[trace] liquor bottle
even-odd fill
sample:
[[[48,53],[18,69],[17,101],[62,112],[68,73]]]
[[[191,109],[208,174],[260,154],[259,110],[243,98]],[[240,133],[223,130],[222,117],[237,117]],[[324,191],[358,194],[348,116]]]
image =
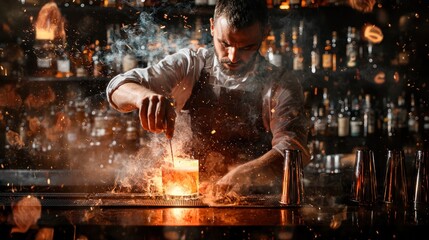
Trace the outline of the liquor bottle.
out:
[[[103,63],[103,52],[101,51],[101,47],[98,39],[95,42],[95,46],[94,53],[92,56],[93,67],[92,69],[93,71],[92,76],[96,77],[100,77],[104,76],[104,69],[105,67]]]
[[[400,137],[406,137],[407,135],[408,121],[407,123],[408,116],[408,112],[405,105],[405,99],[403,95],[399,95],[397,99],[397,108],[395,109],[396,115],[397,121],[396,119],[397,127],[397,131]]]
[[[361,111],[360,106],[360,102],[358,98],[356,98],[353,100],[351,113],[350,120],[350,136],[355,137],[362,136],[362,126],[363,124]]]
[[[317,34],[314,34],[313,37],[313,43],[311,53],[311,72],[314,73],[318,72],[320,69],[320,53],[318,43],[318,38]]]
[[[82,47],[82,52],[81,50],[83,60],[83,64],[88,74],[89,75],[93,73],[93,55],[95,51],[95,44],[93,43],[89,44],[87,44],[83,46]]]
[[[301,8],[301,0],[290,0],[290,8],[292,9],[296,9]]]
[[[200,6],[204,6],[208,4],[207,0],[195,0],[194,3],[195,5]]]
[[[338,64],[341,62],[338,55],[337,42],[338,39],[337,32],[335,31],[332,32],[331,45],[332,63],[332,70],[333,72],[337,71]]]
[[[56,61],[55,45],[52,40],[37,39],[34,46],[34,52],[36,56],[36,69],[34,74],[35,76],[44,77],[51,77],[55,76],[56,72],[57,72]]]
[[[72,72],[74,72],[75,76],[78,77],[87,77],[88,75],[88,73],[86,67],[85,69],[84,58],[81,51],[77,48],[73,48],[72,51],[71,60],[72,68]]]
[[[137,58],[135,54],[132,50],[129,50],[123,55],[122,60],[122,72],[125,72],[134,68],[137,67],[138,63],[138,62]]]
[[[327,135],[333,137],[338,136],[338,114],[336,110],[335,105],[333,101],[331,101],[329,105],[329,107],[327,111]]]
[[[66,44],[59,46],[57,52],[57,72],[56,77],[61,78],[69,77],[73,75],[71,71],[71,63],[69,55],[69,50],[68,52]]]
[[[410,108],[408,112],[408,123],[407,121],[408,127],[408,131],[409,133],[414,135],[419,133],[419,115],[420,115],[416,105],[414,94],[411,94],[410,99]]]
[[[293,48],[292,46],[293,54],[293,70],[296,71],[300,71],[304,70],[304,58],[302,46],[300,46],[299,35],[298,31],[298,27],[294,26],[293,28],[292,26],[292,40]]]
[[[332,45],[330,40],[326,40],[325,43],[324,52],[322,55],[322,66],[324,71],[328,72],[332,71],[333,65]]]
[[[104,0],[87,0],[83,1],[83,3],[89,6],[98,6],[100,7],[104,5]]]
[[[396,134],[395,130],[396,130],[397,123],[396,122],[397,119],[395,115],[395,107],[393,102],[392,102],[389,97],[386,101],[385,112],[386,112],[385,123],[386,127],[385,125],[386,136],[391,137],[395,135]]]
[[[216,1],[218,0],[208,0],[208,5],[211,6],[215,6],[216,5]]]
[[[280,34],[280,52],[282,56],[282,67],[283,65],[285,69],[292,70],[293,68],[293,53],[289,42],[287,39],[285,31]]]
[[[371,95],[366,93],[365,98],[363,113],[363,136],[370,136],[374,134],[375,133],[376,125],[375,116],[375,112],[371,104]]]
[[[126,123],[125,133],[124,148],[125,151],[132,153],[138,150],[140,146],[139,137],[138,127],[139,127],[136,121],[132,120],[127,120]]]
[[[104,0],[104,7],[116,7],[117,1],[118,0]]]
[[[358,53],[358,44],[356,32],[356,28],[354,27],[349,26],[347,31],[347,35],[346,54],[346,67],[349,68],[353,68],[357,67]]]
[[[350,114],[348,110],[348,101],[346,97],[344,100],[340,100],[339,102],[340,106],[340,110],[338,114],[338,136],[341,137],[345,137],[349,136],[350,132],[349,130],[350,124]]]
[[[276,38],[273,32],[274,31],[271,31],[270,36],[270,40],[268,43],[268,47],[266,55],[267,60],[272,64],[278,67],[281,67],[282,65],[282,56],[280,53],[280,52],[276,46]]]
[[[71,100],[70,100],[68,104],[66,106],[66,112],[68,117],[70,121],[70,127],[69,125],[66,132],[65,141],[65,146],[66,146],[69,151],[73,148],[77,148],[77,142],[81,139],[80,131],[81,129],[79,124],[76,118],[76,108],[75,101]]]
[[[421,110],[420,116],[421,115],[421,123],[422,137],[423,142],[424,140],[425,146],[423,147],[429,147],[429,104],[423,97],[420,99],[419,109]]]
[[[328,92],[328,88],[323,88],[322,97],[322,103],[325,109],[328,109],[330,104],[330,101]]]
[[[340,5],[343,1],[341,0],[327,0],[327,4],[330,6],[336,6]]]
[[[326,130],[327,132],[327,119],[325,115],[325,109],[323,105],[319,105],[317,109],[317,115],[314,127],[317,136],[325,136],[327,135]]]
[[[2,45],[1,47],[0,45],[0,76],[9,76],[11,72],[11,68],[10,63],[6,58],[6,52]]]
[[[311,106],[310,115],[310,122],[311,124],[309,132],[309,137],[311,137],[311,139],[315,139],[316,135],[316,123],[318,115],[318,110],[317,105],[313,105]]]
[[[117,27],[116,25],[110,25],[107,29],[106,33],[107,41],[103,51],[103,61],[106,67],[106,76],[108,77],[112,77],[116,75],[120,72],[121,72],[122,68],[120,59],[117,53],[113,52],[112,47],[116,39],[117,35],[116,31]]]
[[[416,102],[413,92],[410,96],[410,103],[408,113],[407,125],[408,135],[407,133],[408,143],[415,149],[418,147],[422,146],[422,133],[421,129],[419,129],[421,125],[420,123],[421,119],[420,114],[421,114],[420,110],[417,105],[416,107]]]

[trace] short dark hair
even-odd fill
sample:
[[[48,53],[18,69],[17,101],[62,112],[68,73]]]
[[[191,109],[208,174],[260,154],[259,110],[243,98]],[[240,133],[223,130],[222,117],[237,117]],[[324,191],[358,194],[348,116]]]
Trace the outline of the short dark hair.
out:
[[[258,21],[262,27],[266,27],[268,24],[268,10],[266,0],[218,0],[215,7],[214,16],[215,21],[221,16],[225,17],[232,28],[241,29],[252,25]]]

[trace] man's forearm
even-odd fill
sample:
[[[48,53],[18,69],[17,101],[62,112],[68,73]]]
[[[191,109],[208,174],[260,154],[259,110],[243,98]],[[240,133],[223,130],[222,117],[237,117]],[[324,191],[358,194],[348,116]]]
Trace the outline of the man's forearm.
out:
[[[254,160],[258,162],[258,166],[260,163],[261,167],[263,166],[267,166],[274,170],[276,170],[274,172],[278,173],[282,173],[283,169],[283,166],[284,158],[277,150],[273,149],[272,149],[260,157]],[[281,170],[280,171],[276,171],[277,170]]]
[[[125,83],[115,90],[112,94],[111,99],[112,103],[116,106],[117,110],[124,112],[129,112],[134,110],[138,108],[137,103],[137,101],[140,101],[146,93],[149,90],[140,85],[136,83]]]

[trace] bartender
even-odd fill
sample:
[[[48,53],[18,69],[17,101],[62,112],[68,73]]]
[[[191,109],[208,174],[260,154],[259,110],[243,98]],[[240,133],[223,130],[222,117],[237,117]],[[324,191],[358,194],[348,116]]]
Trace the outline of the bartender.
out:
[[[170,140],[174,134],[176,115],[183,110],[188,110],[191,120],[193,138],[189,147],[189,152],[195,158],[200,160],[200,181],[212,180],[215,186],[227,193],[236,193],[242,195],[256,193],[271,194],[280,192],[283,173],[284,153],[285,149],[297,149],[301,151],[304,165],[309,164],[310,156],[307,146],[307,137],[309,122],[304,112],[304,103],[303,90],[297,78],[290,73],[269,63],[259,52],[262,43],[270,30],[268,18],[268,11],[265,0],[217,0],[214,12],[214,17],[210,19],[210,28],[214,46],[195,50],[186,48],[166,57],[150,67],[133,69],[114,77],[109,83],[106,90],[108,100],[111,106],[121,112],[129,112],[138,109],[141,126],[146,130],[155,133],[165,133]],[[208,173],[215,165],[223,173],[214,181]]]

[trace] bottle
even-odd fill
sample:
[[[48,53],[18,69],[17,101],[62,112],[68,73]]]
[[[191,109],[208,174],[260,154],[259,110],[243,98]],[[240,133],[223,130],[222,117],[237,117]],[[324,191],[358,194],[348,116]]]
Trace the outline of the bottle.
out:
[[[334,73],[337,69],[339,62],[340,64],[340,59],[338,57],[337,40],[337,32],[335,31],[332,32],[331,45],[332,63],[332,70]]]
[[[65,138],[66,142],[67,149],[70,151],[72,148],[76,148],[78,144],[77,143],[80,138],[81,140],[80,131],[80,127],[78,122],[76,118],[76,109],[75,102],[71,99],[66,107],[66,112],[68,117],[70,121],[70,125],[67,129]]]
[[[278,67],[281,67],[282,65],[282,56],[280,53],[280,52],[276,46],[276,39],[274,34],[272,30],[269,37],[271,37],[270,38],[266,55],[267,60],[272,64]]]
[[[338,114],[338,136],[341,137],[345,137],[349,136],[350,118],[350,114],[348,111],[348,102],[346,98],[343,100],[339,100],[340,110]]]
[[[407,123],[408,116],[408,112],[405,105],[405,99],[403,95],[399,95],[397,101],[397,108],[395,109],[396,115],[397,121],[396,119],[397,127],[397,131],[400,137],[406,137],[407,135],[408,121]]]
[[[206,3],[210,6],[215,6],[216,5],[216,1],[218,0],[208,0],[208,3]]]
[[[314,125],[315,131],[317,136],[326,136],[327,134],[327,129],[328,125],[327,123],[327,119],[325,115],[325,109],[323,105],[319,106],[318,105],[317,112],[316,120]]]
[[[0,76],[9,76],[11,73],[11,69],[10,62],[7,60],[5,50],[3,46],[0,46]]]
[[[293,68],[293,53],[289,42],[286,37],[286,33],[284,32],[283,31],[280,35],[280,52],[282,56],[282,65],[285,69],[290,70],[294,69]]]
[[[292,9],[296,9],[301,8],[301,0],[290,0],[290,8]]]
[[[85,68],[84,59],[84,58],[81,51],[77,48],[73,48],[72,50],[71,61],[72,67],[72,71],[76,77],[87,77],[88,75],[87,69]]]
[[[299,43],[298,27],[294,26],[292,29],[292,40],[293,48],[292,46],[293,54],[293,70],[296,71],[300,71],[304,70],[304,57],[302,48]]]
[[[83,65],[86,70],[87,75],[92,75],[93,71],[93,55],[95,51],[95,44],[93,43],[90,44],[82,46],[82,50],[81,52],[83,61]]]
[[[337,6],[341,4],[344,4],[342,0],[327,0],[327,5],[332,6]]]
[[[69,77],[73,75],[71,71],[71,63],[69,55],[69,51],[67,49],[66,45],[64,46],[59,46],[57,52],[57,72],[56,77],[61,78]]]
[[[137,151],[140,145],[138,129],[138,125],[136,122],[136,121],[131,120],[127,120],[126,123],[125,133],[125,137],[124,148],[126,151],[131,153]]]
[[[333,62],[332,47],[331,42],[330,40],[326,40],[325,43],[324,52],[322,56],[322,66],[324,71],[328,72],[332,71],[333,67]]]
[[[49,40],[37,39],[34,46],[34,50],[36,57],[36,69],[34,75],[40,77],[54,77],[57,71],[56,63],[56,59],[55,46],[52,40]]]
[[[320,69],[320,53],[318,45],[318,38],[317,34],[314,34],[313,37],[313,43],[311,53],[311,72],[314,73],[318,72]]]
[[[122,59],[122,71],[125,72],[134,68],[137,67],[138,63],[137,57],[136,56],[132,50],[128,50],[124,55]]]
[[[416,105],[415,100],[414,94],[411,94],[410,99],[410,108],[408,112],[408,123],[407,121],[408,128],[408,132],[411,134],[418,134],[419,132],[419,115],[420,115]]]
[[[370,136],[374,134],[376,129],[375,112],[371,104],[371,95],[366,93],[365,98],[363,113],[363,136],[366,136],[364,137]]]
[[[5,153],[7,141],[6,138],[6,132],[7,122],[4,115],[3,110],[3,108],[0,108],[0,159],[5,159]]]
[[[397,127],[396,121],[397,119],[395,115],[395,107],[393,102],[392,102],[389,97],[386,101],[385,111],[386,113],[385,122],[386,128],[385,126],[386,135],[389,137],[391,137],[395,135],[396,125]]]
[[[358,98],[356,98],[353,100],[351,113],[350,120],[350,136],[355,137],[363,136],[362,135],[362,126],[363,124],[361,111],[360,107],[360,103]]]
[[[317,105],[312,105],[310,111],[309,116],[310,114],[310,120],[311,124],[309,133],[309,137],[311,137],[311,139],[315,139],[316,135],[316,124],[318,116],[318,109]]]
[[[104,76],[104,65],[102,59],[103,61],[103,54],[101,50],[101,47],[98,39],[95,42],[95,46],[94,53],[92,56],[92,61],[93,65],[92,70],[93,70],[92,75],[94,77],[100,77]]]
[[[354,27],[349,26],[347,31],[347,35],[346,54],[346,67],[349,68],[353,68],[357,67],[358,53],[358,44],[356,32],[356,28]]]
[[[422,135],[420,129],[419,129],[421,124],[420,123],[421,119],[420,116],[420,112],[416,104],[415,98],[413,92],[410,96],[410,106],[408,111],[407,126],[408,133],[407,136],[408,137],[408,141],[412,146],[417,147],[421,146],[422,142],[421,140]]]
[[[83,2],[90,6],[98,6],[100,7],[104,5],[104,0],[87,0]]]
[[[104,7],[116,7],[116,4],[117,0],[104,0]]]
[[[331,101],[327,112],[327,127],[328,127],[327,131],[327,135],[333,137],[338,136],[338,114],[336,110],[334,102]]]
[[[429,144],[429,104],[428,106],[429,103],[422,98],[420,98],[420,103],[419,108],[421,111],[421,121],[422,139],[425,142],[424,147],[429,147],[428,142]]]
[[[116,39],[116,33],[117,26],[115,25],[110,25],[107,29],[106,33],[107,41],[103,51],[103,61],[106,67],[105,72],[106,70],[106,76],[110,78],[118,74],[122,69],[121,62],[119,57],[117,53],[113,52],[112,47]]]
[[[200,6],[204,6],[208,4],[208,1],[206,0],[195,0],[194,3],[195,5]]]

